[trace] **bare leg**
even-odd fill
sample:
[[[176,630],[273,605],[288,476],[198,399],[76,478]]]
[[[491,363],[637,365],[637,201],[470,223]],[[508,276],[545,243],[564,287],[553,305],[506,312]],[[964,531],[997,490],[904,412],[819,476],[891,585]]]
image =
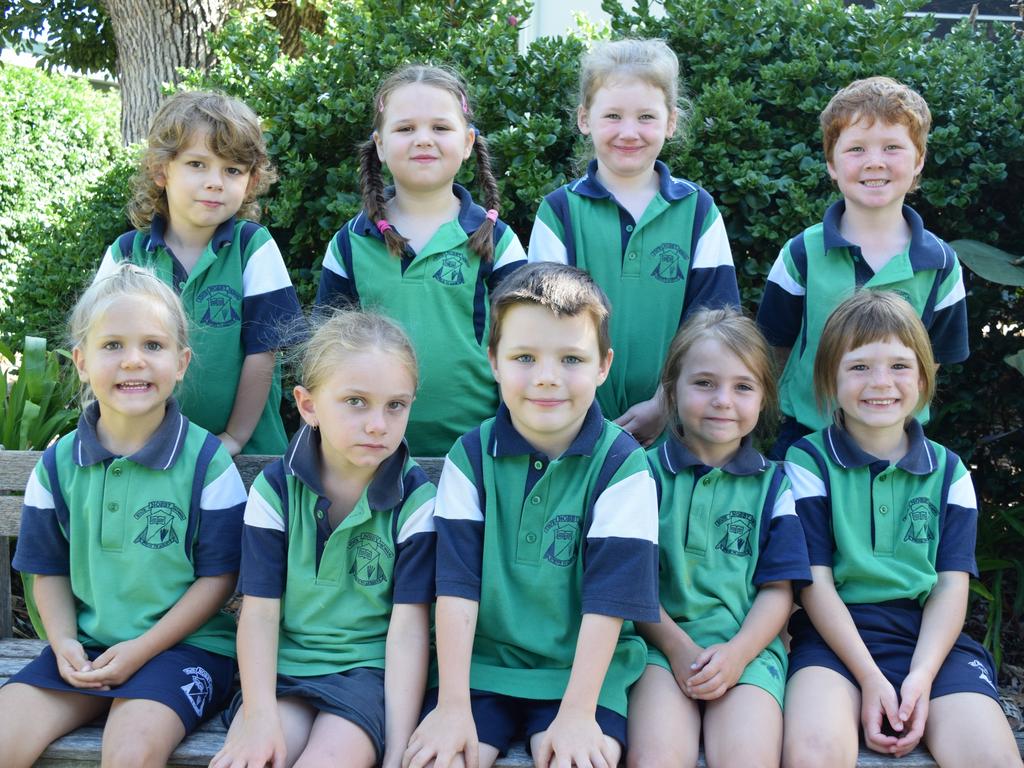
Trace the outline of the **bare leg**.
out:
[[[742,684],[734,687],[718,699],[707,703],[704,716],[704,732],[705,754],[708,765],[714,768],[778,768],[781,760],[783,729],[783,712],[776,699],[764,689],[752,685]],[[742,738],[736,738],[738,723],[742,731]]]
[[[784,718],[783,761],[784,768],[854,768],[858,756],[861,699],[859,689],[839,673],[824,667],[804,667],[789,680],[786,691]]]
[[[992,698],[981,694],[964,692],[942,696],[931,700],[923,739],[936,761],[943,768],[1019,768],[1022,764],[1016,741],[1000,707]]]
[[[171,753],[185,736],[185,728],[177,714],[169,707],[156,701],[145,699],[115,699],[111,707],[103,734],[101,757],[101,768],[164,768]]]
[[[697,764],[700,738],[701,720],[698,704],[684,695],[671,672],[661,666],[649,665],[630,693],[627,729],[629,746],[626,763],[628,768],[691,768]]]
[[[0,752],[3,756],[3,764],[9,768],[29,768],[54,740],[102,715],[110,706],[111,700],[104,697],[51,690],[20,683],[9,683],[0,689]]]

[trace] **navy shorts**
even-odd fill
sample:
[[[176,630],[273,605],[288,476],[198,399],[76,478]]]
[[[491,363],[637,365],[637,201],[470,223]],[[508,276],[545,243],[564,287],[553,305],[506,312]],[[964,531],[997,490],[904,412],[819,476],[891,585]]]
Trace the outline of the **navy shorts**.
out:
[[[159,654],[148,661],[125,683],[106,691],[77,688],[69,684],[60,677],[54,653],[48,645],[39,656],[8,680],[50,690],[118,699],[147,699],[166,705],[176,713],[184,725],[186,734],[191,733],[196,727],[221,709],[228,700],[235,674],[235,659],[185,644],[179,644]],[[104,651],[86,648],[89,659],[96,659]]]
[[[547,730],[557,715],[561,702],[557,700],[537,700],[513,697],[491,692],[471,689],[471,707],[479,741],[497,749],[500,755],[506,754],[513,740],[523,738],[527,743],[528,751],[530,737]],[[603,733],[619,742],[625,753],[627,728],[625,717],[610,709],[598,706],[596,712],[596,720]],[[436,688],[428,691],[423,712],[424,716],[437,706],[438,692]]]
[[[317,676],[297,677],[281,674],[277,675],[276,694],[277,699],[292,697],[301,699],[315,709],[340,717],[360,727],[369,737],[376,751],[378,762],[383,759],[385,731],[384,686],[384,673],[382,669],[360,667],[343,672]],[[222,716],[225,726],[230,727],[231,722],[242,705],[242,692],[238,691]]]
[[[876,664],[898,693],[908,673],[920,630],[922,610],[915,601],[901,600],[877,604],[856,604],[847,606],[860,635]],[[968,692],[986,695],[998,701],[997,680],[991,655],[976,641],[962,632],[935,677],[931,690],[931,699],[950,694]],[[789,666],[789,678],[804,667],[819,666],[834,670],[857,685],[855,677],[827,644],[811,623],[805,611],[800,610],[791,617],[788,628],[792,636]]]

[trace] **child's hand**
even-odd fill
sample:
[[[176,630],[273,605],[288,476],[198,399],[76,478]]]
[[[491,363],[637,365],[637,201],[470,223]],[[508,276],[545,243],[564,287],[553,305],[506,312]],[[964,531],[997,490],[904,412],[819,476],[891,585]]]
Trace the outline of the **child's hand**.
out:
[[[81,644],[76,638],[65,638],[51,642],[51,647],[54,653],[59,673],[62,679],[72,686],[85,689],[98,689],[103,687],[102,683],[81,680],[78,674],[92,670],[92,665]]]
[[[427,715],[413,733],[402,759],[402,768],[422,768],[433,761],[433,768],[449,768],[459,754],[463,754],[464,768],[477,768],[479,761],[479,744],[474,720],[469,707],[444,707],[440,705]]]
[[[685,691],[690,698],[698,700],[713,700],[719,698],[736,684],[746,665],[734,646],[727,642],[712,645],[703,650],[697,657],[692,667],[693,673],[686,682]]]
[[[617,756],[608,750],[608,740],[602,732],[593,715],[583,714],[575,710],[567,710],[560,708],[558,714],[547,730],[540,735],[540,748],[534,750],[535,765],[539,768],[566,768],[591,766],[595,768],[616,768]]]
[[[886,754],[895,754],[899,738],[882,732],[886,718],[893,731],[900,733],[905,729],[900,715],[895,688],[879,673],[866,682],[861,684],[862,701],[861,706],[861,721],[867,746],[872,750]]]
[[[280,721],[275,712],[262,716],[245,717],[243,711],[238,716],[243,718],[242,727],[231,730],[224,745],[216,754],[210,764],[210,768],[263,768],[269,764],[273,768],[283,768],[286,760],[286,745]]]
[[[695,665],[698,657],[703,653],[704,649],[694,643],[691,648],[683,649],[681,648],[674,653],[666,653],[674,677],[681,691],[685,696],[690,697],[687,687],[687,682],[694,673]]]
[[[138,638],[116,644],[92,661],[91,670],[78,672],[77,676],[82,682],[99,683],[100,688],[105,689],[118,686],[125,682],[149,660],[150,656]]]
[[[645,447],[649,447],[661,434],[665,429],[667,418],[659,398],[655,396],[649,400],[635,404],[613,422],[631,433],[638,442]]]
[[[929,710],[931,681],[926,679],[924,675],[912,670],[905,679],[901,687],[900,698],[899,716],[904,724],[904,729],[899,737],[893,754],[897,757],[902,757],[914,749],[920,741],[923,735]]]
[[[231,435],[226,431],[221,433],[217,436],[232,457],[238,456],[242,449],[242,445]]]

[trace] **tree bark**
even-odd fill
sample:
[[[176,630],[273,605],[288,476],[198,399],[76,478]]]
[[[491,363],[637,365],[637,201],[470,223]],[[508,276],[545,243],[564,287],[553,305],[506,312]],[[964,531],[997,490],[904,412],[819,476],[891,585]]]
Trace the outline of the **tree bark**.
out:
[[[285,55],[291,58],[296,58],[302,55],[304,50],[300,32],[304,29],[319,33],[323,31],[325,19],[324,14],[317,8],[315,4],[309,1],[297,4],[292,0],[276,0],[273,4],[274,15],[271,20],[280,35],[280,48]]]

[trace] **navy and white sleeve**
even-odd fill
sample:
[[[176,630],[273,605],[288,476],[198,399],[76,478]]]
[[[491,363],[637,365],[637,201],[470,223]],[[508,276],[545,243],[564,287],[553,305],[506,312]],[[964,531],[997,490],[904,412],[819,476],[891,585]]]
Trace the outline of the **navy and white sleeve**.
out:
[[[350,235],[348,224],[334,235],[328,245],[323,261],[323,267],[315,303],[316,308],[339,308],[358,305],[358,295],[355,288],[354,277],[351,273],[352,268]]]
[[[484,532],[484,519],[480,492],[476,485],[465,445],[467,436],[463,436],[455,444],[447,457],[439,480],[434,515],[437,539],[436,596],[454,596],[480,602]],[[475,431],[477,438],[475,449],[479,450],[479,432]]]
[[[195,573],[197,577],[215,576],[238,571],[241,557],[242,520],[246,502],[246,491],[238,471],[229,454],[211,434],[207,439],[218,443],[216,452],[206,471],[200,499],[200,523],[193,549]]]
[[[757,324],[771,346],[782,348],[793,348],[796,344],[803,321],[806,297],[806,251],[802,235],[786,243],[770,270],[757,314]]]
[[[278,461],[267,467],[256,479],[251,486],[245,510],[241,549],[242,555],[238,589],[242,594],[257,597],[280,599],[284,592],[287,573],[287,549],[286,514],[283,499],[287,499],[287,484],[282,463]]]
[[[794,495],[789,482],[781,468],[774,470],[774,475],[762,512],[759,558],[753,576],[753,583],[758,586],[775,581],[792,581],[794,589],[798,591],[812,582],[806,541],[802,525],[796,511]]]
[[[25,490],[19,535],[12,565],[19,572],[32,574],[70,576],[70,557],[67,533],[68,520],[67,511],[57,494],[51,493],[50,482],[44,463],[45,453],[33,470]],[[46,451],[52,461],[55,456],[55,445]]]
[[[436,529],[434,523],[434,513],[436,489],[420,467],[416,466],[407,472],[404,479],[405,495],[401,508],[397,513],[398,530],[395,537],[396,547],[393,599],[394,603],[413,603],[418,604],[434,602],[435,594],[436,551]]]
[[[800,447],[794,446],[786,454],[785,470],[791,484],[796,511],[804,531],[810,566],[834,566],[834,540],[831,518],[831,508],[826,481],[827,474],[814,458]]]
[[[260,226],[246,245],[246,250],[251,250],[243,271],[242,344],[246,356],[280,349],[301,339],[304,333],[303,317],[296,293],[278,247],[267,229]]]
[[[963,571],[977,577],[978,573],[975,556],[978,514],[978,507],[976,495],[971,476],[955,454],[948,452],[947,461],[955,461],[956,465],[948,488],[936,555],[936,571]]]

